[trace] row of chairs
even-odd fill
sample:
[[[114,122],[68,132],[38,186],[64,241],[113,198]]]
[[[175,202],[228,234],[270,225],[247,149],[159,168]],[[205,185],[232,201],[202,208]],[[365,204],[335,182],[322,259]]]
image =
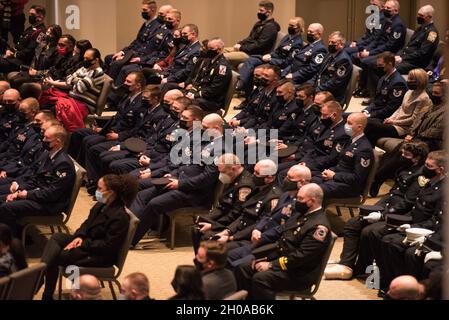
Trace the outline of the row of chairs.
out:
[[[40,263],[25,269],[12,274],[7,277],[0,278],[0,300],[33,300],[34,296],[35,295],[46,267],[46,264]]]

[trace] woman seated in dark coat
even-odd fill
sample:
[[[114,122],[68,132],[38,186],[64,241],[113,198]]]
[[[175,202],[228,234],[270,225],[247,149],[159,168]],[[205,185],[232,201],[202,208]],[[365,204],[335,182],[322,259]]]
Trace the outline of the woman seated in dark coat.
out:
[[[43,300],[51,300],[57,283],[59,266],[67,267],[73,265],[81,267],[111,267],[116,263],[118,253],[126,238],[129,226],[129,217],[125,209],[133,200],[137,192],[137,181],[130,176],[108,175],[99,180],[96,195],[97,203],[91,210],[89,217],[73,235],[61,234],[54,234],[45,247],[41,262],[48,264],[45,279],[45,290],[43,296]]]
[[[204,300],[205,298],[203,290],[203,286],[201,274],[194,266],[178,266],[176,270],[174,279],[173,279],[171,284],[176,293],[177,294],[168,300]]]
[[[20,240],[12,238],[12,231],[8,226],[4,224],[0,224],[0,278],[8,276],[13,273],[21,270],[27,268],[27,265],[23,249]]]

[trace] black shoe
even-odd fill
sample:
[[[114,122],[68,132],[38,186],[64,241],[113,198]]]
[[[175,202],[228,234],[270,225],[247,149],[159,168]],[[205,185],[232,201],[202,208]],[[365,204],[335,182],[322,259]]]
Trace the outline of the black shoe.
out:
[[[241,103],[240,105],[234,107],[234,110],[241,110],[245,109],[246,105],[245,103]]]
[[[365,89],[362,90],[360,89],[356,91],[353,96],[357,98],[368,98],[370,96],[369,92]]]
[[[368,106],[372,103],[373,99],[369,99],[364,101],[360,104],[363,106]]]

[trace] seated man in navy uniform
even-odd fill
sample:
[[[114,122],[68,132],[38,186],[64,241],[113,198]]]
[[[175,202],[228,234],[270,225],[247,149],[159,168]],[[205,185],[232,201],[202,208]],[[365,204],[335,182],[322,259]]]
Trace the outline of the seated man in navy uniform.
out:
[[[335,150],[340,152],[337,162],[331,167],[323,171],[320,176],[315,176],[312,181],[318,183],[323,190],[326,200],[332,199],[357,197],[363,194],[371,167],[374,163],[374,157],[373,148],[364,134],[367,122],[367,117],[362,113],[354,113],[349,116],[344,128],[345,132],[352,139],[344,145],[341,145]]]
[[[353,55],[353,62],[363,69],[359,82],[359,88],[356,92],[356,97],[365,97],[374,95],[376,86],[380,76],[372,73],[376,66],[376,59],[377,55],[387,51],[391,52],[395,54],[404,47],[406,35],[406,27],[401,19],[399,14],[400,10],[400,5],[398,0],[390,0],[385,3],[385,8],[381,13],[380,20],[381,30],[374,30],[373,35],[368,41],[361,45],[357,44],[357,53]]]
[[[12,228],[17,231],[16,226],[17,220],[27,216],[52,215],[56,215],[67,209],[70,200],[70,196],[75,182],[76,176],[74,165],[72,161],[69,157],[63,150],[64,144],[67,138],[67,134],[65,130],[62,126],[55,126],[46,130],[43,144],[48,152],[43,153],[41,165],[38,171],[32,176],[24,177],[22,181],[12,183],[9,194],[5,194],[1,196],[0,213],[0,222],[8,225]]]
[[[265,234],[269,234],[271,229],[279,227],[283,225],[291,218],[295,207],[298,191],[305,185],[309,184],[312,177],[311,171],[306,166],[296,165],[289,170],[287,176],[281,183],[276,184],[283,192],[280,196],[275,207],[265,207],[260,210],[259,219],[256,224],[250,226],[250,230],[249,238],[242,238],[240,232],[235,236],[233,241],[227,245],[230,250],[228,257],[229,266],[239,266],[247,256],[251,254],[252,250],[267,244],[269,241]]]
[[[232,78],[232,67],[223,55],[224,43],[220,38],[216,38],[209,40],[206,55],[208,60],[203,64],[203,68],[196,73],[191,75],[184,85],[185,89],[187,92],[186,96],[191,99],[194,100],[193,103],[199,106],[206,112],[216,112],[221,109],[225,109],[225,97]]]
[[[246,94],[251,90],[254,70],[256,67],[265,63],[278,66],[282,69],[286,68],[290,65],[293,58],[297,51],[301,50],[303,46],[303,41],[301,35],[304,30],[304,20],[298,16],[294,18],[290,19],[288,29],[289,34],[284,37],[277,48],[269,54],[263,55],[251,55],[249,59],[245,62],[243,64],[239,71],[240,75],[238,84],[236,89],[239,91],[245,91]]]
[[[249,299],[260,300],[275,300],[276,293],[288,290],[297,290],[309,288],[314,284],[320,274],[320,269],[324,256],[332,241],[332,234],[330,224],[322,207],[323,193],[320,187],[315,184],[308,184],[299,190],[293,216],[285,225],[278,229],[273,229],[271,236],[271,244],[258,248],[252,252],[252,261],[239,266],[235,271],[238,289],[249,291]]]
[[[183,126],[190,141],[187,146],[182,142],[175,147],[182,148],[182,158],[182,162],[187,161],[171,168],[172,170],[164,176],[170,181],[167,185],[163,186],[154,185],[144,190],[140,191],[130,208],[140,220],[136,233],[132,242],[133,246],[137,245],[144,235],[150,230],[154,230],[158,227],[159,219],[165,214],[174,210],[187,207],[192,207],[204,209],[210,208],[212,204],[214,192],[218,181],[218,170],[213,160],[213,154],[206,158],[202,153],[203,145],[202,141],[194,141],[193,133],[194,121],[201,121],[196,114],[202,110],[195,106],[197,110],[193,111],[194,106],[186,110],[181,114],[181,120],[184,124]],[[202,158],[198,160],[196,154],[199,150]]]
[[[404,49],[396,56],[397,68],[401,74],[406,75],[413,69],[421,68],[425,69],[430,63],[432,58],[438,47],[439,41],[439,34],[433,22],[433,18],[435,10],[431,5],[425,5],[419,9],[417,17],[417,22],[420,27],[416,30],[411,39]]]
[[[384,52],[377,57],[377,67],[379,71],[379,75],[383,74],[378,83],[376,93],[373,102],[363,111],[369,118],[382,120],[382,121],[390,117],[402,104],[405,94],[408,90],[407,87],[407,83],[396,69],[395,67],[396,63],[394,54],[390,52]]]
[[[201,44],[198,39],[199,35],[199,30],[197,25],[193,24],[186,24],[181,31],[181,41],[184,46],[179,49],[175,55],[173,63],[167,68],[161,71],[159,65],[155,65],[154,69],[150,70],[151,75],[147,75],[148,83],[151,84],[159,84],[174,83],[179,84],[185,82],[194,69],[200,54]]]
[[[428,147],[423,143],[412,143],[404,145],[402,149],[402,157],[404,164],[397,173],[394,186],[391,189],[388,195],[383,198],[373,206],[362,207],[361,210],[368,216],[352,218],[345,224],[344,233],[344,244],[339,263],[328,267],[325,272],[325,276],[327,280],[346,280],[351,278],[356,265],[359,249],[359,243],[362,231],[373,223],[376,222],[381,213],[386,213],[392,208],[396,209],[402,207],[407,193],[422,173],[422,167],[427,157],[428,151]],[[365,212],[367,210],[372,212]]]
[[[9,89],[3,92],[3,96],[1,101],[2,107],[2,115],[0,118],[0,144],[1,144],[8,139],[13,129],[16,125],[18,119],[17,115],[17,111],[19,103],[20,98],[20,94],[17,90],[13,89]]]
[[[150,50],[154,50],[153,40],[158,32],[164,24],[167,12],[173,8],[169,5],[160,7],[159,12],[157,9],[157,5],[155,1],[144,0],[142,3],[142,18],[145,20],[138,32],[136,39],[132,41],[129,45],[113,55],[109,55],[105,57],[105,62],[108,73],[113,79],[117,78],[120,71],[125,65],[129,63],[131,59],[138,57],[142,57]]]
[[[322,37],[325,28],[319,23],[314,23],[309,26],[307,33],[307,45],[295,51],[292,55],[292,64],[282,70],[282,76],[288,79],[292,79],[295,85],[301,85],[310,80],[318,73],[325,58],[328,52],[323,42]]]
[[[351,59],[344,49],[346,40],[341,32],[337,31],[332,33],[329,37],[328,55],[325,58],[318,73],[308,82],[316,84],[316,92],[327,91],[331,92],[334,96],[336,100],[342,104],[345,102],[345,95],[346,89],[349,84],[353,70],[353,64]]]
[[[44,7],[37,5],[33,5],[29,12],[29,20],[30,26],[24,31],[17,44],[12,48],[6,51],[5,56],[0,58],[0,73],[9,73],[15,71],[19,71],[21,65],[30,65],[35,54],[35,50],[38,46],[40,41],[45,35],[47,29],[43,23],[45,19],[46,11]]]

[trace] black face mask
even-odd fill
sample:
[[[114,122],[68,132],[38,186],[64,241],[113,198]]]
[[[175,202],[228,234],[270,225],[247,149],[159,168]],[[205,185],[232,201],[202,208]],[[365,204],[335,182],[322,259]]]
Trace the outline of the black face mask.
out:
[[[150,15],[149,12],[142,12],[141,15],[144,20],[148,20],[150,19]]]
[[[331,54],[335,54],[337,52],[337,48],[335,44],[329,44],[328,48],[328,52]]]
[[[28,120],[25,114],[21,112],[19,112],[18,115],[18,121],[21,123],[26,123]]]
[[[287,103],[286,102],[285,98],[283,96],[277,95],[276,98],[278,102],[278,103],[283,104]]]
[[[296,106],[297,104],[298,108],[303,109],[305,104],[304,101],[305,100],[300,99],[296,99]]]
[[[432,179],[436,177],[438,175],[436,171],[430,169],[425,166],[424,165],[423,172],[423,176],[428,179]]]
[[[173,120],[179,120],[179,114],[176,112],[172,110],[171,109],[169,113],[171,117]]]
[[[56,38],[54,36],[50,35],[46,35],[45,37],[45,41],[48,43],[56,43]]]
[[[163,15],[159,15],[157,16],[157,20],[160,24],[164,24],[165,18]]]
[[[37,17],[33,15],[30,15],[28,20],[31,25],[35,25],[37,22]]]
[[[409,90],[417,90],[417,83],[415,82],[407,82],[407,86]]]
[[[288,30],[289,35],[295,35],[296,33],[296,28],[292,27],[289,27]]]
[[[441,105],[443,101],[442,98],[443,97],[431,95],[430,97],[434,106],[436,106]]]
[[[214,58],[218,55],[218,52],[217,51],[208,49],[204,53],[204,57],[207,58],[213,59]]]
[[[32,126],[34,131],[39,134],[41,133],[41,125],[37,123],[33,123]]]
[[[414,166],[415,165],[412,159],[406,158],[402,156],[401,157],[401,162],[403,167],[406,168],[410,168]]]
[[[168,29],[171,30],[174,28],[173,22],[169,21],[165,21],[165,24]]]
[[[181,45],[182,43],[182,38],[173,38],[173,44],[177,47]]]
[[[300,215],[305,215],[309,210],[309,208],[306,203],[298,202],[296,202],[295,207],[296,212],[302,214]]]
[[[288,177],[286,177],[283,182],[283,189],[285,192],[294,191],[298,190],[298,183],[296,182],[291,181]]]
[[[389,10],[384,10],[384,16],[388,19],[392,17],[393,15],[391,11]]]
[[[43,146],[44,150],[48,151],[52,151],[51,150],[50,142],[46,141],[43,141],[42,144],[42,148]]]
[[[170,114],[171,108],[170,110],[170,105],[168,105],[168,104],[164,102],[165,103],[161,103],[161,106],[164,111],[168,114]]]
[[[307,34],[307,42],[310,43],[314,43],[315,41],[315,39],[313,35],[311,34]]]
[[[93,60],[84,60],[83,63],[83,67],[87,69],[91,67],[93,64]]]
[[[332,119],[330,118],[326,118],[328,119],[322,119],[320,120],[322,124],[326,127],[330,127],[333,123]]]
[[[269,83],[269,80],[263,78],[261,79],[260,80],[260,86],[263,87],[267,87]]]
[[[260,21],[264,21],[267,20],[267,15],[263,13],[258,13],[257,16]]]
[[[181,43],[187,45],[190,43],[190,39],[189,41],[188,36],[183,36],[179,39],[181,39]]]
[[[261,79],[257,78],[254,78],[253,83],[253,85],[257,87],[261,87],[262,85]]]
[[[141,104],[143,108],[149,109],[153,106],[149,100],[145,99],[143,99]]]
[[[376,71],[377,75],[381,77],[385,75],[386,74],[384,68],[384,66],[377,66]]]
[[[3,104],[3,106],[6,112],[11,113],[15,113],[16,111],[16,104]]]
[[[425,19],[421,17],[417,17],[417,20],[416,18],[418,25],[423,25],[425,23]]]
[[[182,120],[179,121],[179,126],[180,128],[185,130],[189,130],[190,128],[188,124],[188,121]]]
[[[254,176],[253,179],[254,183],[256,186],[257,187],[261,187],[265,185],[265,177],[258,177]]]

